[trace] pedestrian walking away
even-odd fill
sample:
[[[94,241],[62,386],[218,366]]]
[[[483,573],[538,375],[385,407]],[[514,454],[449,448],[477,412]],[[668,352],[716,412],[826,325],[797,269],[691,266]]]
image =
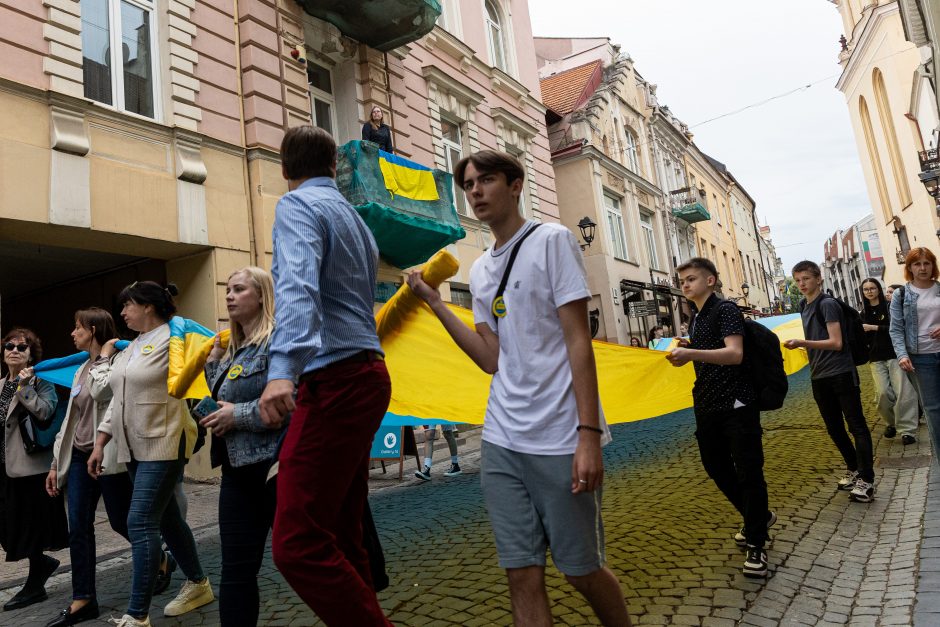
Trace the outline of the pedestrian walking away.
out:
[[[877,279],[869,278],[862,282],[861,290],[863,299],[862,317],[869,344],[869,365],[872,374],[876,396],[876,402],[879,413],[885,421],[884,437],[892,439],[900,432],[903,445],[915,444],[918,425],[918,402],[916,389],[911,383],[907,373],[903,371],[898,363],[889,333],[890,314],[887,300]]]
[[[20,426],[20,421],[30,421],[38,428],[50,428],[58,402],[54,385],[35,377],[32,366],[42,359],[42,343],[34,332],[25,328],[13,328],[2,339],[2,368],[6,373],[0,380],[0,418],[4,436],[0,446],[0,463],[4,467],[0,479],[0,542],[7,562],[29,559],[29,571],[25,584],[4,606],[3,610],[15,610],[47,599],[45,583],[59,566],[59,561],[44,553],[68,547],[68,531],[62,495],[50,496],[45,489],[45,481],[53,456],[52,450],[37,448]],[[27,442],[32,452],[27,452]]]
[[[273,234],[276,325],[270,342],[268,381],[260,401],[261,420],[269,427],[280,427],[288,413],[292,413],[279,458],[277,499],[272,546],[274,562],[289,584],[327,625],[389,626],[376,597],[363,538],[362,520],[368,491],[368,460],[372,441],[390,402],[391,383],[376,332],[373,307],[379,253],[373,235],[358,214],[336,187],[336,143],[325,130],[302,125],[286,132],[281,147],[282,170],[290,191],[277,204]]]
[[[694,313],[690,339],[681,339],[678,347],[666,354],[667,359],[677,368],[693,361],[696,376],[693,392],[693,404],[696,421],[696,436],[704,470],[744,520],[743,529],[733,537],[737,543],[747,549],[742,571],[747,577],[766,577],[768,570],[767,554],[764,548],[770,527],[776,522],[776,514],[768,510],[768,493],[763,471],[762,431],[755,387],[741,365],[744,358],[745,320],[733,302],[720,299],[715,293],[718,271],[712,262],[703,258],[693,258],[679,266],[677,270],[683,295],[689,300]]]
[[[551,547],[554,564],[590,604],[603,625],[631,625],[618,578],[606,567],[601,509],[603,473],[602,446],[611,440],[600,406],[587,308],[590,298],[581,253],[572,233],[560,225],[526,221],[519,212],[519,197],[523,189],[524,169],[513,156],[493,151],[481,151],[461,160],[454,169],[455,182],[464,192],[476,218],[489,226],[495,238],[493,247],[474,262],[469,275],[475,328],[467,327],[444,303],[439,292],[424,282],[419,270],[408,276],[409,287],[429,305],[456,343],[482,370],[493,375],[486,411],[481,448],[481,485],[496,542],[499,563],[507,572],[514,625],[551,625],[552,619],[545,583],[546,548]]]
[[[842,456],[846,466],[845,474],[837,483],[838,489],[849,490],[851,500],[870,503],[874,494],[873,446],[870,431],[863,412],[858,374],[847,332],[848,321],[841,305],[836,299],[822,292],[822,278],[819,266],[811,261],[801,261],[793,267],[793,278],[804,298],[799,304],[805,339],[789,339],[783,344],[788,350],[806,349],[809,357],[813,395],[830,437]],[[852,439],[846,431],[847,423]]]
[[[448,446],[451,457],[451,462],[448,470],[443,473],[445,477],[453,477],[462,474],[459,464],[459,459],[457,442],[456,437],[457,432],[455,424],[444,424],[439,425]],[[438,425],[427,425],[424,427],[425,439],[425,454],[424,465],[422,469],[415,472],[415,477],[429,482],[431,478],[431,471],[434,443],[437,437],[437,429]]]
[[[46,489],[50,496],[67,495],[72,587],[72,602],[46,627],[59,627],[81,623],[99,617],[96,586],[96,547],[95,520],[98,503],[103,498],[110,526],[118,534],[129,541],[127,522],[133,487],[125,465],[117,462],[117,443],[109,442],[104,449],[103,472],[96,481],[87,473],[87,460],[94,447],[98,427],[105,416],[112,398],[110,386],[93,387],[90,369],[107,361],[101,354],[102,346],[117,336],[117,331],[111,314],[101,308],[94,307],[77,311],[74,316],[75,324],[71,336],[77,350],[88,352],[89,358],[78,369],[73,379],[64,421],[54,443],[52,464],[46,480]]]
[[[164,609],[164,616],[178,616],[214,601],[214,593],[203,571],[192,532],[182,515],[174,493],[180,475],[195,446],[197,426],[181,401],[168,394],[170,328],[168,322],[177,309],[172,299],[177,290],[172,284],[165,287],[153,281],[138,281],[124,288],[118,298],[125,323],[137,336],[124,350],[117,352],[114,339],[102,346],[101,355],[107,359],[90,369],[92,394],[97,397],[105,386],[109,386],[113,395],[110,409],[98,428],[96,441],[87,463],[89,475],[98,480],[104,470],[104,448],[113,439],[117,445],[117,462],[127,464],[133,486],[128,523],[133,566],[128,609],[118,623],[120,627],[138,627],[150,625],[150,610],[157,574],[164,557],[160,533],[187,579],[179,593]]]
[[[890,337],[901,369],[914,375],[925,411],[935,460],[940,452],[940,284],[937,280],[939,274],[936,256],[927,248],[919,247],[911,250],[906,256],[904,270],[907,283],[894,292],[891,304]]]
[[[222,571],[219,590],[219,608],[220,620],[222,627],[253,626],[258,622],[260,600],[257,579],[262,563],[268,532],[273,523],[275,500],[273,486],[265,481],[275,456],[279,440],[286,424],[271,428],[261,420],[259,400],[267,381],[270,336],[274,328],[274,287],[270,274],[262,268],[251,266],[232,272],[226,285],[226,304],[231,326],[231,335],[227,350],[217,335],[205,366],[206,380],[218,409],[203,417],[200,423],[212,432],[211,462],[213,467],[221,467],[222,479],[219,494],[219,525],[222,559]]]

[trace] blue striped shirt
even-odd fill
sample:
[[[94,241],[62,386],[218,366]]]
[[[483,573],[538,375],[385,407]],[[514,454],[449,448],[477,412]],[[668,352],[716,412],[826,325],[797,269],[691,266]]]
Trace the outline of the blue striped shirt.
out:
[[[276,324],[271,343],[268,380],[283,379],[296,380],[301,375],[365,350],[382,351],[377,337],[373,308],[378,256],[378,250],[373,235],[355,210],[339,192],[333,178],[317,177],[305,181],[295,190],[284,195],[277,204],[273,234],[274,250],[272,272],[275,283],[275,310]]]

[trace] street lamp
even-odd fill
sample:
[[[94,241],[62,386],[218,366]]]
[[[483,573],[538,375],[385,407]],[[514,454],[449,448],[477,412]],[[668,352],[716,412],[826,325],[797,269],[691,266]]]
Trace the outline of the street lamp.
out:
[[[582,250],[590,246],[595,236],[595,231],[596,223],[592,221],[589,217],[586,216],[581,219],[577,225],[581,233],[582,238],[585,244],[581,246]]]
[[[921,182],[925,187],[929,195],[934,198],[938,215],[940,215],[940,154],[935,147],[919,153],[921,171],[918,176]]]
[[[749,292],[749,287],[748,283],[744,282],[741,286],[742,293],[744,298],[744,304],[746,308],[748,305],[747,299]]]

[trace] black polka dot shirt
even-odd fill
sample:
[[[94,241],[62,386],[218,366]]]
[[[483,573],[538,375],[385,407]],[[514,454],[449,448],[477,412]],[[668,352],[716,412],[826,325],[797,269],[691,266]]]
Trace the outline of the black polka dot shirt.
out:
[[[694,408],[697,414],[703,414],[723,412],[733,409],[737,400],[744,405],[752,404],[756,399],[752,384],[744,369],[740,365],[728,366],[694,362],[696,381],[693,388],[693,396]],[[744,317],[733,302],[723,300],[712,294],[700,312],[696,314],[691,327],[690,342],[691,348],[699,350],[712,350],[725,348],[724,338],[733,335],[745,335]],[[696,311],[695,305],[690,303],[692,310]]]

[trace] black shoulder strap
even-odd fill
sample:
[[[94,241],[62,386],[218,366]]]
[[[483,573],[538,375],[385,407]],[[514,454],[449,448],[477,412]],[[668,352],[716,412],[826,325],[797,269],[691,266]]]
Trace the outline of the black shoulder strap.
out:
[[[502,297],[508,282],[511,271],[520,248],[525,239],[535,231],[541,224],[537,223],[523,234],[510,251],[510,255],[505,269],[496,293],[494,297],[494,302]],[[499,316],[495,317],[498,326]]]

